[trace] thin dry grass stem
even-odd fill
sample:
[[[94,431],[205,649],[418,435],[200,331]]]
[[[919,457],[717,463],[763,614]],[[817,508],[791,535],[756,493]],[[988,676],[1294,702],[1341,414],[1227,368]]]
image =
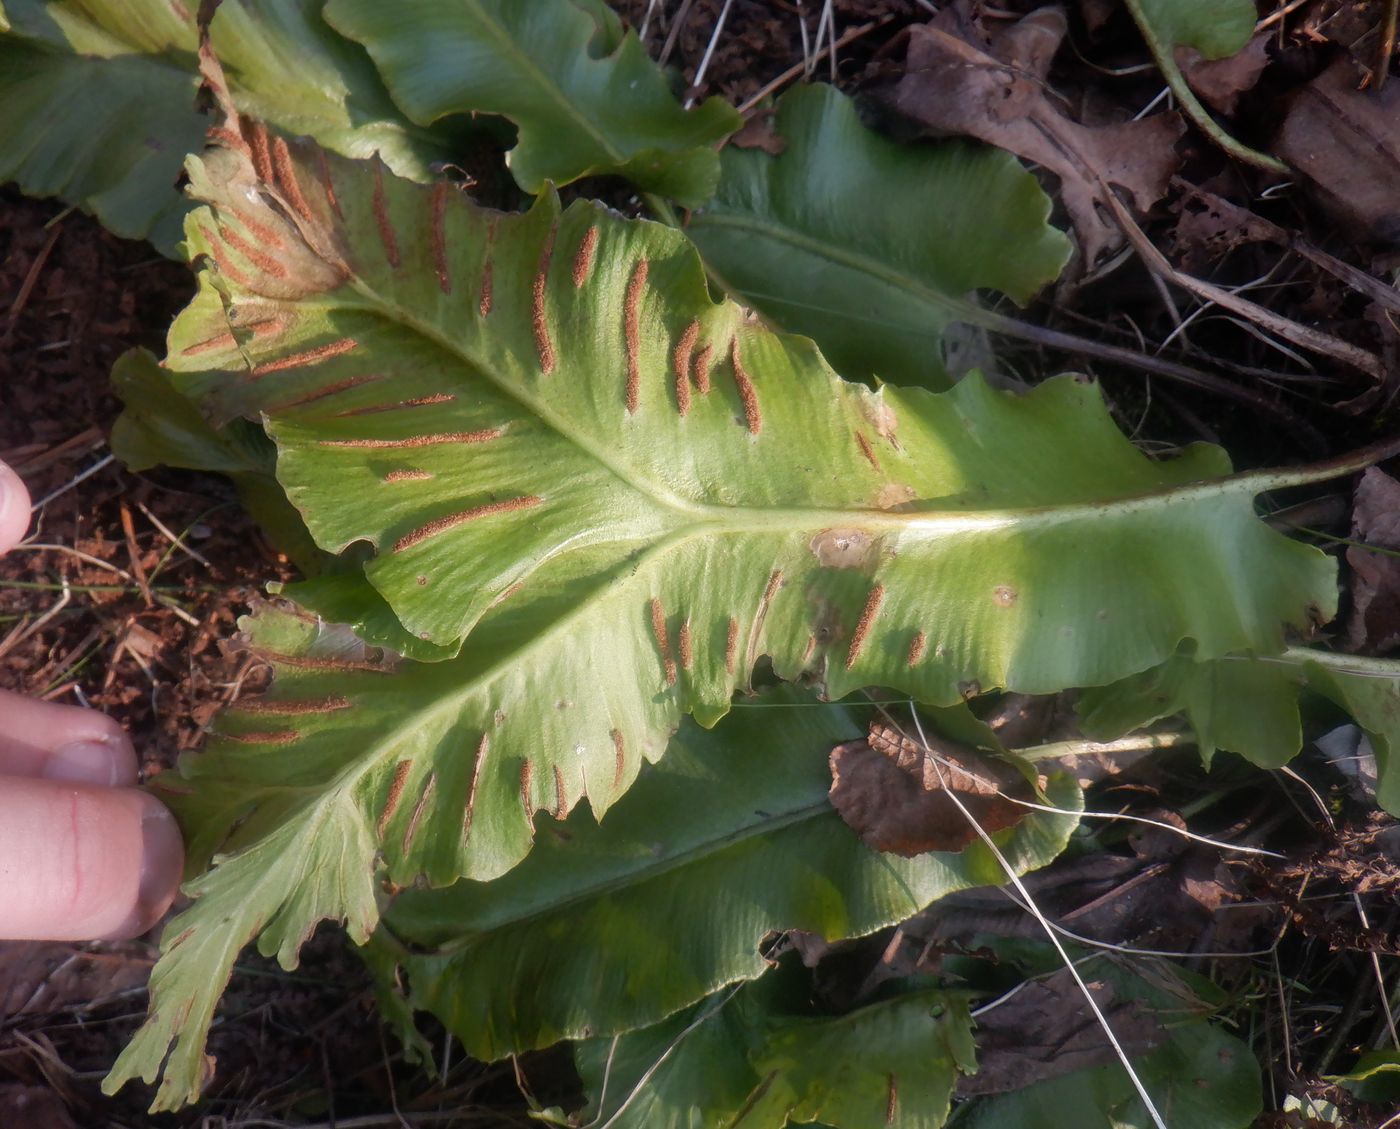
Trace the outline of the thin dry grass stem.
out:
[[[137,584],[133,575],[120,567],[71,547],[53,543],[26,541],[10,551],[15,552],[30,550],[40,551],[44,550],[57,552],[72,556],[92,566],[112,572],[132,584]],[[169,597],[153,592],[155,602],[168,609],[189,626],[200,627],[199,620],[193,616]]]
[[[1131,1081],[1139,1097],[1157,1129],[1169,1129],[1112,1028],[1059,938],[1056,928],[1039,908],[1023,882],[994,840],[974,817],[949,783],[938,757],[934,754],[917,712],[911,712],[919,737],[919,741],[938,775],[943,792],[954,804],[993,856],[1024,901],[1026,907],[1046,934],[1073,979]],[[879,707],[899,732],[904,730],[884,707]]]
[[[48,237],[28,269],[18,292],[7,313],[7,319],[4,333],[0,335],[0,349],[10,346],[19,317],[27,304],[37,280],[53,249],[62,230],[61,222],[54,222]],[[56,218],[61,220],[72,208]]]
[[[711,36],[691,84],[692,89],[698,90],[702,85],[707,70],[731,8],[733,0],[725,0],[714,27]],[[688,110],[694,105],[694,96],[687,96],[683,107]]]
[[[1392,1045],[1400,1051],[1400,1033],[1397,1028],[1378,954],[1372,951],[1369,956],[1381,1003],[1380,1007]],[[1304,787],[1313,800],[1329,829],[1336,832],[1336,824],[1326,803],[1311,784],[1291,768],[1284,766],[1279,771]],[[1371,928],[1368,916],[1358,894],[1353,890],[1349,895],[1363,928],[1367,930]]]
[[[1289,0],[1291,1],[1257,22],[1255,26],[1256,33],[1269,27],[1274,23],[1283,21],[1291,13],[1310,2],[1310,0]]]
[[[71,601],[72,592],[65,577],[62,584],[62,595],[54,604],[35,620],[22,623],[12,630],[0,644],[0,657],[2,657],[39,630]]]
[[[669,1058],[683,1040],[706,1021],[723,1009],[744,984],[740,982],[727,993],[722,1000],[712,999],[709,1005],[705,1006],[692,1022],[679,1032],[666,1049],[644,1073],[611,1117],[600,1128],[610,1129],[631,1103],[642,1091],[657,1071]],[[597,1124],[597,1117],[581,1129],[593,1129]],[[602,1100],[600,1096],[600,1115],[602,1108]],[[609,1062],[613,1055],[610,1049]]]
[[[1127,813],[1100,812],[1087,810],[1078,812],[1023,800],[998,790],[998,796],[1021,807],[1049,813],[1108,820],[1120,820],[1145,824],[1174,833],[1183,838],[1212,846],[1222,850],[1281,859],[1287,859],[1286,855],[1260,848],[1229,843],[1194,833],[1165,822]]]
[[[1110,187],[1101,183],[1101,195],[1123,233],[1150,271],[1161,274],[1165,279],[1204,300],[1211,301],[1293,344],[1341,361],[1354,367],[1380,382],[1386,377],[1385,368],[1379,357],[1332,335],[1311,328],[1274,313],[1262,306],[1238,297],[1231,291],[1182,272],[1172,265],[1143,232],[1127,208]]]
[[[72,489],[115,462],[115,456],[110,453],[96,463],[81,472],[62,486],[54,490],[31,506],[31,513],[36,513],[49,503]]]
[[[803,62],[794,65],[783,72],[738,106],[738,112],[745,117],[765,99],[790,82],[809,73],[808,60],[804,58]],[[847,31],[833,44],[823,49],[818,38],[817,48],[809,60],[812,67],[829,53],[846,46],[871,32],[887,25],[891,20],[887,18],[860,25]]]
[[[140,590],[145,604],[149,609],[153,604],[152,592],[142,562],[130,509],[124,499],[119,502],[119,517],[131,567],[131,571]]]
[[[651,21],[657,5],[657,0],[648,0],[648,4],[638,33],[638,37],[641,42],[645,44],[649,30]]]
[[[172,549],[177,549],[187,556],[201,564],[207,569],[213,570],[211,562],[201,553],[184,543],[184,534],[176,535],[146,506],[140,502],[136,502],[137,507],[151,523],[170,543]]]
[[[672,54],[679,35],[690,13],[693,0],[683,0],[672,23],[668,34],[658,58],[658,64],[664,67]]]

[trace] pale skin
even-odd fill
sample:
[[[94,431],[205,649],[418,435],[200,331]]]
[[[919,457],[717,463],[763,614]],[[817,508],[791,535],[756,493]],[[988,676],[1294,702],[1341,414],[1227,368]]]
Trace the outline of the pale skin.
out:
[[[131,741],[119,724],[97,711],[40,701],[0,690],[0,939],[47,940],[123,939],[142,935],[161,919],[176,894],[183,864],[183,847],[176,823],[160,802],[136,788],[139,764]],[[20,478],[0,462],[0,554],[9,550],[24,536],[30,521],[30,498]]]

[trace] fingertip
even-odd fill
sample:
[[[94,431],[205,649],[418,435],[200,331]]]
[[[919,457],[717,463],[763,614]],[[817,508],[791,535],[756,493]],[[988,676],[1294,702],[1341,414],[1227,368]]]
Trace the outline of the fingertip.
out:
[[[10,778],[0,788],[0,933],[0,939],[56,940],[123,939],[142,935],[160,921],[177,893],[183,869],[183,842],[172,814],[152,796],[132,788],[102,788],[37,779]]]
[[[22,539],[29,527],[31,502],[27,488],[16,472],[0,461],[0,552],[8,551]]]

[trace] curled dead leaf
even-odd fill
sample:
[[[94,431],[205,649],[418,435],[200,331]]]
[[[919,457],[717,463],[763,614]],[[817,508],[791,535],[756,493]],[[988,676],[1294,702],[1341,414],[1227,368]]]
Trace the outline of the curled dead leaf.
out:
[[[1177,113],[1168,113],[1102,127],[1088,127],[1066,117],[1047,92],[1046,74],[1067,29],[1064,12],[1055,6],[1041,8],[992,36],[949,7],[924,26],[911,27],[905,74],[894,91],[893,108],[932,134],[965,134],[1010,151],[1053,172],[1061,181],[1061,196],[1073,222],[1086,267],[1122,243],[1122,232],[1095,205],[1114,185],[1127,191],[1137,209],[1145,211],[1161,198],[1179,161],[1173,147],[1186,128]]]
[[[1015,825],[1031,810],[1006,797],[1034,799],[1026,779],[1012,767],[981,756],[966,747],[932,737],[928,748],[883,723],[874,723],[867,738],[835,746],[830,757],[832,784],[828,797],[846,823],[874,850],[910,857],[931,851],[959,851],[977,838],[977,832],[958,805],[958,801],[986,832],[995,832]],[[948,794],[949,788],[957,793],[957,803]]]
[[[1351,571],[1351,614],[1348,624],[1348,644],[1350,648],[1375,653],[1385,652],[1400,644],[1400,557],[1352,545],[1347,549],[1346,559]],[[1352,526],[1353,540],[1394,552],[1400,549],[1400,481],[1373,467],[1365,471],[1356,489]]]
[[[1400,244],[1400,84],[1390,83],[1379,90],[1360,90],[1359,67],[1344,56],[1298,91],[1285,118],[1273,150],[1296,170],[1325,207],[1372,238]]]

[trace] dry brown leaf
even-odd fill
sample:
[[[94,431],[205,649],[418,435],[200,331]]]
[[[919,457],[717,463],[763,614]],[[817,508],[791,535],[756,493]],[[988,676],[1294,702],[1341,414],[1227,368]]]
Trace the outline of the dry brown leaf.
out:
[[[746,149],[759,149],[775,156],[784,152],[788,142],[775,131],[775,109],[768,108],[757,111],[747,119],[742,127],[728,138],[727,144]]]
[[[1346,558],[1352,572],[1350,589],[1352,608],[1348,626],[1348,646],[1354,650],[1381,653],[1400,645],[1400,557],[1374,552],[1354,545],[1347,548]],[[1356,490],[1351,533],[1355,540],[1400,552],[1400,482],[1373,466],[1365,471]]]
[[[977,1022],[978,1073],[959,1078],[957,1093],[965,1097],[1006,1092],[1116,1060],[1116,1054],[1068,970],[1061,970],[1040,981],[1028,981],[1004,1003],[979,1014]],[[1117,1001],[1111,986],[1100,981],[1086,985],[1124,1049],[1133,1057],[1151,1050],[1165,1040],[1166,1031],[1152,1014],[1143,1012],[1133,1000]]]
[[[1223,114],[1232,115],[1241,94],[1253,88],[1269,61],[1267,51],[1272,32],[1266,29],[1256,33],[1241,51],[1226,58],[1207,60],[1194,48],[1180,47],[1175,51],[1176,60],[1192,90],[1206,103]]]
[[[905,74],[894,91],[893,107],[933,135],[966,134],[1012,152],[1053,172],[1061,181],[1061,195],[1077,233],[1084,265],[1091,265],[1123,242],[1117,225],[1095,205],[1113,185],[1128,191],[1135,207],[1146,212],[1162,195],[1179,162],[1174,146],[1186,128],[1178,114],[1170,113],[1099,127],[1089,127],[1068,118],[1048,90],[1044,76],[1066,32],[1066,17],[1058,6],[1035,11],[992,37],[948,8],[924,26],[911,27]]]
[[[51,1090],[45,1087],[10,1084],[0,1086],[0,1125],[17,1129],[76,1129],[75,1124],[62,1100]]]
[[[829,798],[846,823],[873,849],[908,857],[931,851],[959,851],[979,836],[943,785],[956,791],[960,802],[987,833],[1016,825],[1030,810],[1003,797],[1002,792],[1032,800],[1029,784],[1014,768],[988,760],[961,746],[938,740],[928,750],[884,724],[874,723],[867,739],[837,745],[830,755],[832,782]]]
[[[1286,115],[1273,150],[1299,173],[1323,205],[1368,237],[1400,244],[1400,83],[1389,83],[1379,91],[1358,89],[1361,72],[1355,63],[1344,56],[1298,91]]]
[[[67,942],[4,942],[0,944],[0,1017],[11,1018],[23,1015],[44,1015],[67,1011],[86,1011],[100,1006],[123,992],[146,985],[152,964],[148,948],[138,944],[123,946],[121,951],[91,952]],[[0,1127],[9,1124],[0,1117]]]

